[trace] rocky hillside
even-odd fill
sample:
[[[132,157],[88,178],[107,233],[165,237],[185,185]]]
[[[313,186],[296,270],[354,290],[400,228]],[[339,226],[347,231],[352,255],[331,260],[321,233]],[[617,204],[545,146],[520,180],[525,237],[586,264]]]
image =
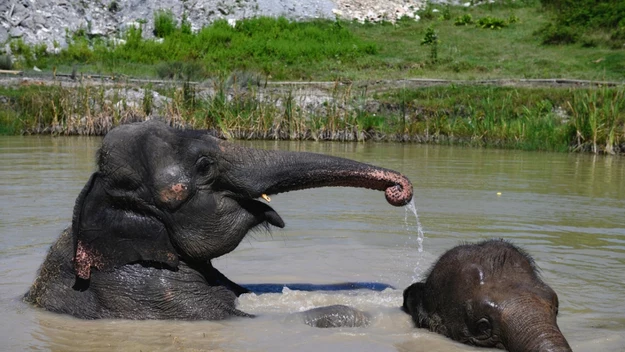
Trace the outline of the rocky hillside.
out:
[[[8,51],[7,42],[13,39],[21,38],[27,43],[45,43],[49,50],[66,46],[66,34],[82,29],[92,36],[116,37],[130,26],[143,22],[145,35],[150,35],[153,28],[153,18],[155,11],[161,9],[170,10],[179,20],[186,16],[194,31],[218,19],[227,19],[231,21],[254,16],[283,16],[296,20],[304,20],[316,18],[334,18],[338,16],[345,19],[351,19],[375,21],[385,20],[392,21],[403,16],[415,17],[416,11],[423,7],[427,0],[303,0],[147,0],[0,0],[0,51]]]

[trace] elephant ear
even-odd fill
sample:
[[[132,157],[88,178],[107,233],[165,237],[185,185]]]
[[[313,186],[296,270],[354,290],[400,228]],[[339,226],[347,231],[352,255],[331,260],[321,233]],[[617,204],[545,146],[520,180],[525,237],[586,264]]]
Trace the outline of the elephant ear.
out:
[[[74,266],[77,279],[89,280],[92,268],[102,271],[107,271],[126,264],[139,261],[157,262],[175,268],[178,264],[178,256],[170,241],[166,227],[153,211],[128,191],[123,192],[107,191],[108,182],[96,171],[81,192],[75,205],[72,226],[72,234],[74,245]]]
[[[403,297],[403,303],[402,310],[407,313],[411,316],[414,322],[417,327],[427,327],[428,314],[425,310],[423,302],[425,291],[425,284],[422,282],[414,283],[404,290]]]

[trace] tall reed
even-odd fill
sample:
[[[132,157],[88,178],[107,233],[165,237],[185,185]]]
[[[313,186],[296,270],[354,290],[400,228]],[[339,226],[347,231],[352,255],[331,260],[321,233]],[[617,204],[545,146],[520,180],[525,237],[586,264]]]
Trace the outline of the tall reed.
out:
[[[130,87],[80,86],[73,88],[54,86],[27,86],[14,90],[0,90],[0,96],[7,96],[6,108],[0,109],[1,130],[5,132],[72,134],[103,134],[116,125],[153,118],[162,118],[172,125],[187,128],[214,129],[225,138],[252,139],[362,141],[370,140],[427,143],[448,143],[532,150],[559,151],[571,150],[613,154],[625,152],[625,88],[573,89],[520,88],[477,86],[452,86],[411,89],[402,88],[380,92],[371,91],[364,87],[337,82],[328,90],[322,93],[298,88],[263,88],[257,85],[238,85],[232,78],[222,77],[207,87],[200,87],[187,83],[157,89],[158,93],[149,86],[140,89]]]

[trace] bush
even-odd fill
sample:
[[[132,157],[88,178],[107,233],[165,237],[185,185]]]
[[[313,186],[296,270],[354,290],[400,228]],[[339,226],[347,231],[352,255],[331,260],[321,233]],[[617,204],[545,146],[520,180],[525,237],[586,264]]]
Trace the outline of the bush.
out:
[[[425,7],[417,11],[417,15],[422,19],[426,19],[431,20],[435,18],[433,8],[429,2],[425,2]]]
[[[21,63],[21,65],[32,68],[34,66],[35,56],[34,52],[32,47],[27,44],[20,38],[10,42],[10,46],[11,52],[17,57],[18,63],[18,67]]]
[[[487,16],[488,17],[480,18],[477,22],[477,26],[484,29],[501,29],[507,27],[508,24],[505,20],[498,18]]]
[[[0,55],[0,69],[5,70],[11,70],[13,66],[12,65],[12,60],[10,56],[8,55]]]
[[[540,0],[544,7],[552,12],[554,20],[552,25],[544,28],[543,44],[568,44],[577,42],[582,35],[588,34],[592,36],[598,30],[603,31],[610,39],[600,41],[615,48],[622,48],[623,42],[614,38],[614,32],[618,38],[618,33],[625,25],[625,1],[603,0]],[[597,45],[598,41],[591,39],[585,39],[583,42],[585,46]]]
[[[474,24],[473,19],[471,14],[465,14],[465,15],[457,17],[455,21],[454,20],[454,25],[459,26]]]
[[[556,22],[561,25],[572,27],[577,27],[600,28],[609,29],[617,27],[621,21],[625,21],[625,1],[603,0],[540,0],[544,7],[552,11],[556,18]]]
[[[578,31],[571,27],[554,24],[549,24],[536,32],[542,36],[542,43],[548,45],[571,44],[576,43],[579,39],[580,35]]]
[[[188,62],[174,61],[172,62],[165,62],[160,64],[156,67],[156,71],[158,76],[163,79],[181,79],[186,81],[193,80],[198,80],[207,76],[201,64],[197,62]]]
[[[192,29],[191,24],[187,17],[186,13],[185,12],[181,21],[180,28],[181,33],[190,35],[191,33],[192,35]]]
[[[159,10],[154,13],[154,28],[153,33],[156,37],[160,38],[164,38],[169,35],[173,33],[176,29],[177,23],[171,10]]]
[[[439,42],[438,35],[434,29],[430,25],[427,29],[423,39],[421,41],[421,45],[427,45],[431,47],[430,54],[430,58],[432,63],[436,63],[438,59],[437,49]]]
[[[118,2],[116,0],[112,0],[108,7],[108,11],[112,13],[115,13],[119,11],[120,10],[120,6]]]

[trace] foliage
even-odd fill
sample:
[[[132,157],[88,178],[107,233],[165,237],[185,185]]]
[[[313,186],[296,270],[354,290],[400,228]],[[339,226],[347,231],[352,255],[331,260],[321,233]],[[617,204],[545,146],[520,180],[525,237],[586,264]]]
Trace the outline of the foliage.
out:
[[[159,9],[154,14],[154,26],[153,33],[156,37],[160,38],[164,38],[169,35],[173,34],[177,27],[177,23],[171,10],[167,10]]]
[[[434,63],[438,60],[438,46],[439,42],[438,35],[434,29],[430,25],[426,30],[424,37],[421,41],[420,45],[427,45],[431,47],[430,56],[431,61]]]
[[[508,26],[508,24],[505,20],[498,18],[487,16],[482,18],[478,19],[476,25],[481,28],[488,29],[500,29],[504,28]]]
[[[191,33],[190,23],[184,17],[180,27],[174,27],[175,23],[170,12],[160,12],[155,17],[155,35],[164,38],[160,41],[142,39],[142,27],[130,27],[124,37],[125,43],[114,45],[107,43],[90,47],[88,42],[82,39],[71,41],[67,49],[63,50],[61,56],[70,60],[85,63],[99,62],[107,66],[115,67],[120,62],[159,66],[155,70],[161,77],[174,77],[175,65],[180,62],[193,62],[201,64],[206,72],[229,71],[240,68],[272,71],[273,76],[280,79],[280,72],[287,66],[298,65],[304,67],[316,62],[328,61],[341,63],[350,62],[360,57],[377,54],[378,49],[376,44],[364,41],[354,36],[347,27],[338,22],[323,21],[293,22],[283,18],[257,18],[239,21],[234,28],[228,24],[226,20],[219,20],[195,33]]]
[[[609,34],[609,38],[603,41],[608,45],[616,47],[622,47],[623,41],[618,34],[625,26],[625,2],[621,1],[607,0],[540,0],[544,7],[550,11],[554,19],[552,23],[545,27],[546,31],[542,41],[547,44],[564,44],[576,42],[580,37],[585,36],[597,30],[605,32]]]
[[[118,12],[120,10],[120,6],[117,0],[112,0],[109,5],[108,7],[108,11],[114,13]]]
[[[443,8],[442,13],[440,19],[446,21],[450,20],[452,18],[451,11],[451,6],[448,4],[446,4]]]
[[[625,3],[621,1],[607,0],[540,0],[544,7],[554,12],[558,23],[565,26],[573,26],[597,28],[613,28],[625,26]]]
[[[12,62],[11,56],[7,55],[0,55],[0,69],[5,70],[12,70],[13,67]]]
[[[174,32],[161,40],[143,39],[143,26],[131,27],[118,39],[89,38],[84,32],[70,35],[69,46],[43,58],[35,57],[31,63],[45,70],[57,67],[59,73],[70,73],[74,65],[79,72],[151,78],[176,76],[175,63],[195,63],[202,66],[202,73],[196,79],[226,75],[236,70],[259,73],[267,80],[337,80],[341,81],[387,79],[412,77],[456,79],[535,78],[569,78],[620,81],[625,73],[625,50],[614,51],[610,47],[623,47],[625,32],[616,32],[611,35],[599,32],[579,37],[578,42],[594,47],[591,51],[579,45],[552,47],[541,45],[543,39],[533,33],[550,21],[549,12],[542,11],[534,1],[505,0],[468,8],[451,6],[453,18],[464,13],[474,21],[487,16],[509,20],[513,16],[521,20],[512,28],[496,31],[482,30],[475,26],[455,26],[453,20],[440,22],[439,13],[431,20],[415,21],[407,17],[395,25],[327,20],[320,20],[298,23],[282,19],[253,19],[241,21],[233,28],[223,20],[194,32],[182,24],[187,23],[183,16]],[[431,65],[433,47],[419,45],[428,26],[433,26],[439,38],[445,38],[437,47],[436,65]],[[16,67],[29,67],[20,56],[14,56]],[[444,5],[429,4],[433,8],[444,11]],[[605,45],[608,39],[614,44]]]
[[[191,62],[174,61],[172,62],[164,62],[158,65],[156,68],[157,73],[160,78],[165,78],[169,79],[190,81],[191,80],[201,80],[206,77],[206,73],[205,73],[201,64],[195,61]]]
[[[192,29],[191,24],[187,17],[187,15],[188,14],[184,13],[181,21],[180,28],[180,32],[183,34],[189,35],[192,34]]]
[[[611,154],[616,153],[615,148],[625,144],[625,89],[610,89],[604,88],[590,91],[576,91],[568,105],[572,116],[572,127],[570,133],[570,137],[574,142],[575,149],[597,153],[601,152]]]
[[[434,12],[434,8],[430,2],[428,1],[429,2],[425,2],[425,6],[421,9],[417,11],[417,15],[422,19],[427,20],[431,20],[435,18]]]
[[[454,85],[412,89],[405,88],[370,94],[365,90],[359,91],[350,86],[336,86],[327,102],[317,107],[303,109],[301,103],[305,98],[288,91],[284,93],[259,92],[250,84],[247,90],[238,89],[235,81],[244,80],[245,73],[240,73],[241,79],[223,77],[215,82],[211,94],[196,94],[196,88],[185,81],[182,90],[174,87],[160,91],[169,98],[166,106],[157,107],[153,99],[153,91],[149,85],[143,88],[143,98],[135,109],[123,100],[124,93],[105,94],[103,87],[78,87],[74,89],[63,87],[22,86],[16,90],[0,87],[0,95],[8,97],[9,103],[0,110],[0,131],[7,133],[34,132],[101,134],[117,124],[144,119],[151,114],[168,117],[175,124],[189,128],[215,128],[227,138],[262,139],[362,140],[413,141],[433,143],[448,143],[534,150],[565,151],[569,150],[602,153],[625,153],[625,88],[561,89],[522,88]]]
[[[579,40],[580,34],[578,31],[570,27],[560,26],[550,23],[545,26],[536,32],[538,34],[542,36],[542,43],[545,44],[557,45],[560,44],[571,44],[575,43]]]
[[[461,16],[458,16],[454,22],[454,25],[459,26],[464,26],[469,25],[474,23],[473,19],[471,14],[465,14]]]
[[[31,47],[24,43],[24,41],[20,38],[10,42],[10,47],[12,54],[18,56],[23,60],[21,60],[26,67],[32,67],[34,59],[34,51]]]

